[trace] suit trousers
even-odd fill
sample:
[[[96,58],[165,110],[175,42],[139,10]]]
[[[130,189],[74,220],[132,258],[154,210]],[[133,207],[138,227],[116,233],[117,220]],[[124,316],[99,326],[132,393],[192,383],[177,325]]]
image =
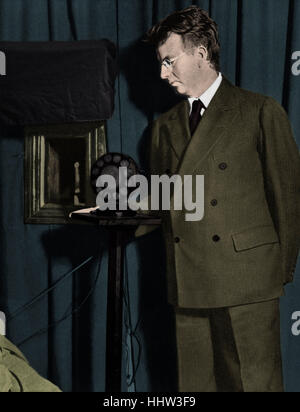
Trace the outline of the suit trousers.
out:
[[[178,392],[283,392],[282,368],[280,342],[280,326],[279,299],[269,301],[219,309],[175,309],[178,370]]]

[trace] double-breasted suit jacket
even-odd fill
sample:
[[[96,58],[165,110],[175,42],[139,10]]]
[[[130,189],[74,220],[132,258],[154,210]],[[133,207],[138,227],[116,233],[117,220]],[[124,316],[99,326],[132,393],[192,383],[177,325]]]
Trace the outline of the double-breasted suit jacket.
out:
[[[217,308],[257,302],[276,298],[283,294],[283,284],[292,281],[300,245],[300,165],[299,152],[285,111],[274,99],[240,89],[223,78],[222,83],[206,111],[195,133],[191,138],[189,127],[189,106],[187,101],[183,101],[155,121],[153,125],[150,154],[151,174],[180,175],[183,181],[185,175],[204,175],[204,216],[202,220],[191,222],[185,220],[186,210],[179,211],[172,208],[170,212],[163,212],[163,230],[166,247],[169,300],[172,304],[188,308]]]

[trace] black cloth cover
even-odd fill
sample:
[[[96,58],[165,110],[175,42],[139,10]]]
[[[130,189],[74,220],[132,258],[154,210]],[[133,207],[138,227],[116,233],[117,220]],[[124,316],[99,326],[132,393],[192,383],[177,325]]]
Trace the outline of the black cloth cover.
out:
[[[6,57],[6,75],[0,76],[0,123],[8,125],[24,125],[78,122],[104,120],[111,117],[114,107],[114,84],[117,72],[116,49],[113,43],[108,40],[64,42],[0,42],[0,51],[4,52]]]

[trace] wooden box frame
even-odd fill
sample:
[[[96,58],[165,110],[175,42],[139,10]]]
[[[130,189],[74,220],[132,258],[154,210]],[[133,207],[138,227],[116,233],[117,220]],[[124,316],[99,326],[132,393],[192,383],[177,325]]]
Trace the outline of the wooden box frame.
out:
[[[68,218],[70,212],[78,209],[95,206],[96,197],[90,185],[90,173],[92,164],[107,151],[105,122],[85,122],[87,123],[54,125],[32,126],[25,128],[25,160],[24,164],[25,190],[24,223],[49,224],[62,224],[75,223]],[[74,164],[74,170],[70,170]]]

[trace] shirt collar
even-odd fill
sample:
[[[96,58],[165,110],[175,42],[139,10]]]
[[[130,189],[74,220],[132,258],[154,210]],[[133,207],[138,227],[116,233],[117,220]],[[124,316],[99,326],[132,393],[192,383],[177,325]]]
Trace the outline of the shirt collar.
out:
[[[200,99],[204,105],[206,109],[207,109],[210,103],[217,91],[221,84],[222,80],[222,75],[220,72],[217,78],[211,86],[200,96],[195,98],[195,97],[188,98],[188,99],[190,106],[190,113],[192,109],[193,100],[194,101]]]

